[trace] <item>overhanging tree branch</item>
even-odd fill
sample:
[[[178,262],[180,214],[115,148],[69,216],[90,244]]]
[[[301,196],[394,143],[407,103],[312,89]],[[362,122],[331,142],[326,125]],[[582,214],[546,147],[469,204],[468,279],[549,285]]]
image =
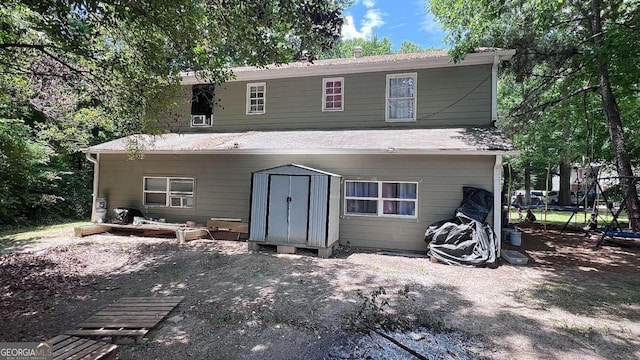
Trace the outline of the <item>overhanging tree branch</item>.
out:
[[[600,87],[596,85],[591,85],[593,86],[588,86],[574,91],[560,98],[550,100],[546,102],[540,104],[526,111],[520,113],[510,114],[511,116],[516,117],[521,117],[533,112],[541,111],[559,104],[568,100],[578,95],[591,91],[594,91]]]

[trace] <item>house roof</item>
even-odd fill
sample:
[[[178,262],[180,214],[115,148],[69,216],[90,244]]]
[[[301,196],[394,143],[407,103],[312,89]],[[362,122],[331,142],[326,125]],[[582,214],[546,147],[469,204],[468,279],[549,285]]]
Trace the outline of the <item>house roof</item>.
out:
[[[358,130],[308,130],[286,131],[254,131],[234,133],[211,133],[148,135],[134,135],[90,147],[85,152],[92,153],[126,153],[137,150],[147,154],[174,154],[178,153],[223,154],[402,154],[477,155],[498,155],[515,153],[515,149],[496,128],[450,128],[428,129],[399,129]]]
[[[334,75],[339,74],[392,71],[441,67],[461,66],[485,64],[492,64],[496,61],[508,60],[515,54],[515,50],[508,50],[488,48],[482,48],[475,52],[467,54],[464,59],[456,63],[452,61],[446,51],[433,51],[417,53],[383,55],[321,60],[297,62],[263,67],[248,66],[231,68],[236,78],[228,81],[247,81],[308,76]],[[200,77],[194,72],[186,72],[181,75],[183,85],[189,85],[209,82]]]

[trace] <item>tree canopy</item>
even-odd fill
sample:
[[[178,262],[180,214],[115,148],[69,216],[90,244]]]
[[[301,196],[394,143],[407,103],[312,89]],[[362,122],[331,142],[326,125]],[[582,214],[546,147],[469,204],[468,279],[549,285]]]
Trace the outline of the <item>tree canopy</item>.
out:
[[[594,143],[593,161],[614,160],[619,176],[633,176],[633,167],[638,168],[638,154],[637,136],[640,108],[638,101],[640,70],[636,64],[640,53],[640,13],[638,0],[587,1],[549,0],[509,0],[498,2],[483,0],[431,0],[426,4],[447,32],[447,41],[454,45],[451,52],[455,60],[480,47],[496,47],[516,49],[516,54],[505,69],[517,86],[518,100],[513,102],[507,117],[508,128],[513,133],[535,129],[545,134],[561,141],[578,132],[590,132]],[[629,201],[627,207],[631,225],[637,231],[640,227],[640,206],[636,189],[623,180],[623,192]],[[558,145],[570,153],[565,142]],[[542,121],[549,128],[539,129]],[[599,146],[604,143],[609,145],[609,149]]]
[[[62,216],[86,216],[90,202],[90,165],[78,150],[93,144],[144,130],[143,126],[151,121],[154,107],[161,106],[166,99],[161,96],[169,86],[178,84],[180,71],[194,71],[207,80],[220,84],[231,77],[230,67],[236,65],[261,66],[315,58],[316,54],[331,48],[339,37],[343,21],[342,12],[348,0],[205,0],[142,0],[138,1],[96,0],[63,1],[55,0],[9,0],[0,3],[0,174],[3,194],[0,203],[0,225],[37,217],[36,204]],[[68,189],[88,189],[83,192]]]

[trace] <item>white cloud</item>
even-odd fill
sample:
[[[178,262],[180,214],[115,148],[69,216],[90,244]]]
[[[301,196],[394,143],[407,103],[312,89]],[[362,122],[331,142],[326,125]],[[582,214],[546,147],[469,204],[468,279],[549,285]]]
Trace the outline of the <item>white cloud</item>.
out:
[[[367,8],[371,8],[375,7],[375,1],[373,0],[363,0],[362,4]]]
[[[382,17],[382,13],[376,9],[369,8],[365,14],[364,19],[360,23],[360,31],[356,28],[353,16],[349,15],[345,16],[345,20],[342,29],[342,37],[346,39],[361,38],[365,38],[371,35],[374,29],[381,26],[385,23]]]
[[[364,34],[361,32],[357,31],[356,26],[355,28],[353,17],[350,15],[345,16],[345,17],[341,32],[344,39],[363,38]]]
[[[376,9],[368,9],[365,15],[365,20],[361,21],[361,26],[362,32],[366,34],[367,36],[371,34],[374,28],[382,26],[385,22],[382,19],[382,15],[380,11]]]
[[[443,33],[443,29],[441,25],[434,17],[430,12],[426,12],[424,15],[420,24],[420,29],[424,32],[431,34],[439,34]]]

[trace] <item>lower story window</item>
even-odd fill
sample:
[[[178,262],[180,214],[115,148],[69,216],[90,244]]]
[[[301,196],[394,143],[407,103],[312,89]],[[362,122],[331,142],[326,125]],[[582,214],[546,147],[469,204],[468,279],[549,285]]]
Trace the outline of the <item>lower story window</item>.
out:
[[[144,177],[143,182],[143,205],[149,207],[163,207],[186,208],[192,208],[194,205],[194,178],[164,177]]]
[[[359,181],[345,181],[345,215],[351,215],[401,217],[415,218],[417,206],[417,182]]]

